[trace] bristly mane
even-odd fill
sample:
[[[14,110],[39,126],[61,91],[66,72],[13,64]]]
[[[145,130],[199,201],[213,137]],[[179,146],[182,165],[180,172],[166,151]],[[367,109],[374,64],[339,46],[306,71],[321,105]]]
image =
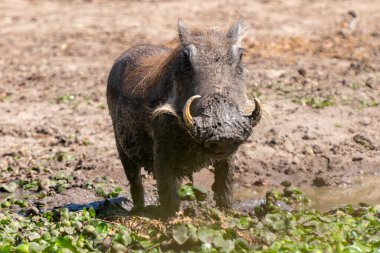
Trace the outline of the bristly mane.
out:
[[[153,55],[145,58],[141,60],[140,64],[136,70],[137,73],[149,69],[149,72],[145,74],[145,75],[138,83],[133,90],[134,91],[139,88],[145,89],[151,87],[160,82],[163,78],[166,73],[173,73],[178,65],[180,56],[180,51],[181,45],[177,45],[175,48],[168,52],[165,52],[157,55]]]

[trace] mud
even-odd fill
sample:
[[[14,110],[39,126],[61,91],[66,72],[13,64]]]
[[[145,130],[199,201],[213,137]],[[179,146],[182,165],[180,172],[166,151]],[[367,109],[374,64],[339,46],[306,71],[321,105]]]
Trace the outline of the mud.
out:
[[[251,96],[259,97],[267,112],[264,119],[249,140],[237,153],[236,187],[275,186],[286,180],[302,187],[317,186],[356,185],[354,178],[358,175],[380,173],[380,80],[380,5],[371,0],[359,1],[311,1],[298,0],[280,1],[249,0],[227,1],[20,1],[0,1],[0,151],[0,184],[16,179],[44,178],[60,171],[75,175],[75,184],[70,190],[51,198],[51,205],[64,205],[72,202],[81,204],[98,199],[90,192],[85,192],[79,185],[106,175],[127,190],[127,182],[116,152],[110,118],[106,110],[105,93],[107,75],[114,59],[130,46],[137,43],[154,43],[174,46],[176,38],[176,21],[179,16],[189,24],[208,26],[218,25],[227,26],[240,17],[245,17],[248,27],[245,45],[245,62],[250,74],[247,93]],[[209,170],[203,170],[195,176],[195,182],[209,188],[213,179]],[[154,195],[155,183],[151,176],[143,176],[147,191]]]

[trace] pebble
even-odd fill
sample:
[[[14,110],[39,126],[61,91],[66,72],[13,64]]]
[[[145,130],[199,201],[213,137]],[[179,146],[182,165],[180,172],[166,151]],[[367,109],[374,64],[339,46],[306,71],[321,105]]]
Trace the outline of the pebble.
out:
[[[301,152],[306,155],[310,155],[313,156],[314,155],[314,151],[313,151],[312,147],[308,146],[305,146],[303,151]]]
[[[363,160],[363,157],[361,156],[354,156],[352,159],[353,162],[357,162]]]
[[[371,119],[368,117],[363,117],[365,118],[361,119],[359,123],[363,125],[364,126],[369,126],[371,123]]]
[[[313,146],[312,144],[312,149],[315,155],[316,154],[321,154],[322,152],[322,150],[319,145],[315,144]]]
[[[366,80],[365,84],[368,88],[373,89],[374,87],[374,79],[371,77],[370,77]]]
[[[306,70],[304,68],[300,68],[299,70],[298,68],[298,72],[302,77],[306,77]]]

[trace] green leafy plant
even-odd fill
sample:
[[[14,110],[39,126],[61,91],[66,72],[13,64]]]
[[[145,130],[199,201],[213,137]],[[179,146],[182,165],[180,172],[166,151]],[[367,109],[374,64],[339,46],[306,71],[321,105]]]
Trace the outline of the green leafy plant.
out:
[[[75,95],[71,94],[66,94],[61,96],[56,100],[60,103],[67,103],[71,102],[75,100]]]
[[[306,105],[316,109],[322,109],[326,107],[333,106],[336,104],[335,99],[334,99],[331,97],[319,98],[321,97],[312,97],[308,98],[299,98],[293,99],[293,102],[303,105]]]
[[[250,215],[235,210],[224,211],[208,207],[204,200],[204,190],[191,185],[186,185],[181,188],[182,197],[188,201],[199,204],[192,206],[198,210],[190,215],[180,212],[173,219],[166,221],[150,218],[136,216],[118,217],[117,222],[99,219],[92,208],[76,212],[71,212],[66,208],[48,211],[44,213],[25,216],[12,212],[8,206],[27,201],[18,199],[12,200],[10,205],[3,205],[0,214],[0,252],[148,252],[253,252],[258,253],[291,252],[310,252],[314,253],[325,252],[367,252],[380,253],[380,207],[365,205],[355,208],[349,205],[333,209],[324,213],[308,209],[310,201],[300,190],[287,183],[283,192],[271,191],[267,192],[264,203],[257,206]],[[202,198],[197,197],[198,190],[201,194]],[[24,182],[20,184],[24,186],[30,184]],[[287,208],[282,207],[287,204]],[[26,206],[21,208],[30,208]]]
[[[379,104],[374,100],[360,100],[359,103],[364,107],[375,107]]]

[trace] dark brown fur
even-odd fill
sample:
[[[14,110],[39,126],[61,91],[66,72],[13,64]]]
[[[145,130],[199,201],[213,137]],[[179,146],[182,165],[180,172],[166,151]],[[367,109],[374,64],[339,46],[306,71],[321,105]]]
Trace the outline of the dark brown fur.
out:
[[[247,104],[247,100],[244,94],[244,69],[237,55],[236,46],[239,42],[240,22],[231,28],[227,36],[215,29],[188,31],[180,21],[179,28],[180,43],[174,50],[152,45],[141,45],[130,48],[127,52],[117,59],[109,75],[107,90],[107,101],[113,124],[118,152],[130,184],[132,197],[135,207],[144,207],[144,192],[140,172],[141,168],[154,173],[157,183],[160,202],[165,215],[172,215],[179,207],[178,188],[184,176],[190,176],[194,172],[207,165],[215,165],[215,181],[213,188],[217,205],[223,207],[232,207],[233,156],[238,146],[246,140],[253,130],[249,120],[242,114]],[[191,130],[183,124],[182,110],[188,98],[197,94],[203,96],[190,107],[195,122]]]

